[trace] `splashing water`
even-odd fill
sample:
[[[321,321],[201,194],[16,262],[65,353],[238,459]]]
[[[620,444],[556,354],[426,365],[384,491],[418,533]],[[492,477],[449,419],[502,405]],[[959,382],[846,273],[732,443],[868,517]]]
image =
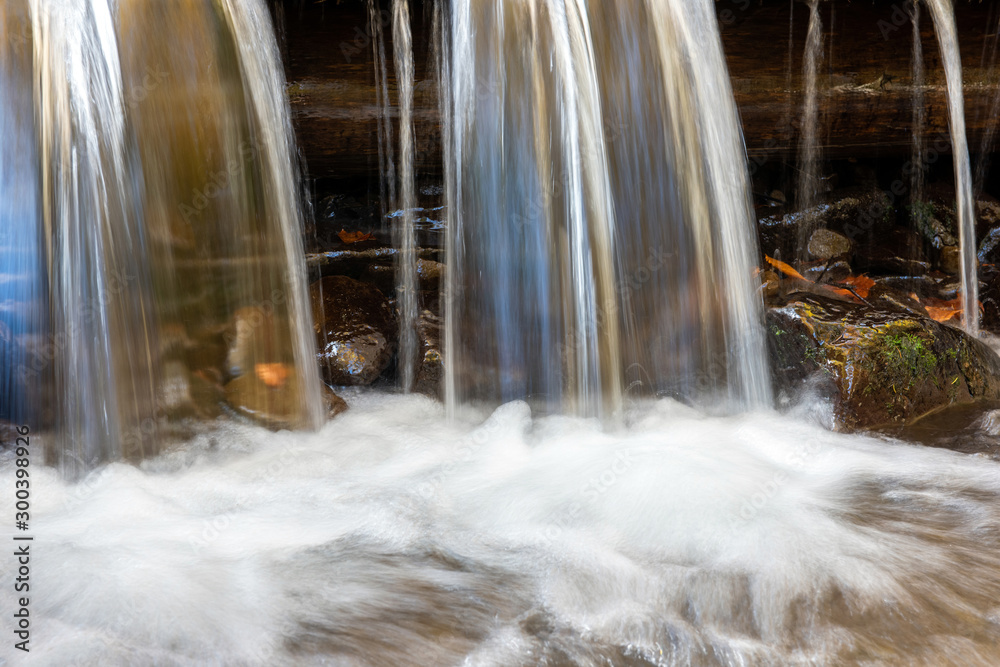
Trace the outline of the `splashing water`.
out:
[[[30,144],[38,147],[38,181],[30,183],[32,150],[25,150],[15,176],[0,178],[3,187],[24,187],[4,205],[26,208],[3,214],[23,216],[23,223],[9,226],[32,238],[31,191],[39,192],[45,265],[51,305],[50,350],[42,372],[50,373],[58,441],[48,454],[71,476],[99,462],[154,455],[172,400],[171,390],[196,373],[244,379],[237,405],[298,425],[318,426],[322,415],[312,333],[307,309],[293,143],[277,47],[264,3],[195,1],[162,5],[130,0],[30,0],[26,7],[24,40],[5,22],[5,36],[25,45],[33,79],[4,77],[4,118],[32,107],[35,123],[23,122],[1,136],[4,154]],[[226,340],[236,351],[223,364],[190,359],[186,352],[209,341],[221,347],[228,320],[241,312],[250,324]],[[289,369],[280,400],[255,383],[254,370],[261,364],[285,364]]]
[[[552,410],[615,419],[626,392],[681,394],[689,397],[720,393],[742,406],[766,403],[769,393],[763,358],[760,303],[749,278],[757,256],[743,148],[712,2],[456,2],[451,8],[445,86],[449,188],[447,399],[452,406],[471,401],[495,402],[525,397]]]
[[[949,123],[953,153],[957,215],[960,236],[963,319],[965,330],[975,337],[979,333],[978,266],[976,252],[975,211],[972,190],[972,177],[965,125],[962,71],[952,0],[925,0],[932,14],[946,78],[949,107]]]
[[[70,486],[45,467],[33,477],[34,527],[46,547],[32,556],[32,660],[38,665],[322,665],[605,665],[996,664],[1000,656],[1000,472],[997,463],[939,450],[829,432],[800,415],[751,414],[712,418],[670,400],[651,402],[626,413],[624,430],[612,435],[591,420],[563,417],[533,418],[526,403],[508,403],[491,414],[466,412],[449,424],[442,405],[421,396],[349,395],[351,410],[316,434],[272,433],[252,426],[219,425],[141,467],[113,464]],[[14,558],[0,559],[0,576],[11,581]],[[9,453],[0,458],[0,474],[6,477],[15,465]],[[13,512],[13,494],[2,494],[0,512]]]

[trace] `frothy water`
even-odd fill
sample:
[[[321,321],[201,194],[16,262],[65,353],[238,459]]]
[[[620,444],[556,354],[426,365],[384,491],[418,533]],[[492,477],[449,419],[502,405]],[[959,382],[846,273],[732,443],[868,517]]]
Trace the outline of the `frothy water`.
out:
[[[494,403],[525,397],[554,411],[618,419],[626,393],[698,395],[721,394],[741,406],[765,404],[770,396],[764,361],[760,297],[754,291],[752,273],[757,253],[744,150],[712,2],[580,2],[560,0],[465,2],[449,7],[445,68],[446,172],[449,176],[447,399],[452,406],[478,401]]]
[[[534,416],[525,402],[506,403],[491,414],[467,412],[449,424],[442,405],[422,397],[361,393],[348,396],[353,409],[315,434],[296,434],[222,422],[138,467],[111,463],[73,486],[45,467],[33,472],[32,665],[212,664],[467,665],[996,664],[1000,655],[1000,469],[996,462],[940,450],[830,432],[804,415],[749,414],[712,418],[666,398],[631,408],[620,433],[609,433],[594,419]],[[0,575],[11,580],[12,559],[0,559]],[[13,512],[11,493],[2,495],[0,512]],[[6,452],[0,470],[6,478],[15,463]]]

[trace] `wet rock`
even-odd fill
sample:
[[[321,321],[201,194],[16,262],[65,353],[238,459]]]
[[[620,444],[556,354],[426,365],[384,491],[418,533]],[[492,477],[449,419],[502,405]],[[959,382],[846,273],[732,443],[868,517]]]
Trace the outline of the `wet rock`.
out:
[[[999,226],[988,231],[979,246],[977,253],[980,263],[996,264],[1000,263],[1000,226]]]
[[[301,383],[296,380],[294,368],[288,367],[278,382],[257,372],[243,374],[227,383],[224,390],[226,401],[238,414],[248,417],[261,424],[274,429],[286,428],[291,429],[301,427],[301,415],[304,398],[300,389]]]
[[[947,246],[958,246],[958,241],[955,231],[955,215],[943,206],[930,202],[916,202],[910,206],[911,220],[914,227],[931,246],[939,250]]]
[[[770,270],[761,272],[761,279],[763,291],[765,298],[772,298],[778,295],[780,288],[780,279],[777,273]]]
[[[840,234],[856,244],[866,242],[874,238],[874,232],[882,232],[893,227],[896,220],[895,211],[890,198],[885,192],[877,189],[843,189],[840,196],[831,203],[818,205],[806,212],[794,212],[780,217],[772,216],[762,218],[757,222],[762,252],[773,256],[776,251],[783,257],[791,258],[796,256],[799,244],[799,228],[807,219],[810,226],[822,228]]]
[[[329,387],[324,384],[322,388],[324,405],[326,409],[328,419],[331,419],[344,412],[349,408],[346,401],[338,395]]]
[[[16,440],[19,434],[17,430],[18,426],[0,418],[0,451],[12,449],[15,447]]]
[[[838,260],[837,261],[823,262],[804,267],[801,273],[806,278],[814,282],[822,282],[826,283],[842,281],[852,275],[851,267],[845,260]]]
[[[158,412],[170,418],[187,418],[214,419],[222,414],[222,405],[225,400],[225,391],[216,378],[208,376],[203,372],[191,373],[185,363],[170,360],[163,365],[158,398]]]
[[[340,275],[375,284],[388,295],[394,291],[394,264],[398,251],[391,247],[378,247],[366,249],[355,248],[307,254],[306,261],[310,276],[314,280],[324,276]],[[416,250],[418,259],[436,263],[443,261],[444,253],[442,249],[421,247]]]
[[[1000,275],[998,275],[987,283],[985,287],[980,294],[980,301],[983,307],[980,324],[983,329],[997,335],[1000,335]]]
[[[851,250],[851,241],[842,235],[827,229],[820,228],[816,230],[809,239],[807,249],[809,253],[814,259],[825,260],[848,256]]]
[[[247,306],[235,311],[224,334],[224,339],[227,346],[225,370],[230,377],[236,377],[249,372],[257,362],[281,359],[285,354],[284,346],[277,340],[273,309],[259,306]]]
[[[1000,398],[1000,358],[988,347],[957,329],[913,313],[894,308],[883,300],[877,310],[868,306],[825,301],[811,296],[805,300],[770,309],[767,314],[768,342],[776,388],[792,396],[799,394],[808,381],[833,402],[839,427],[846,430],[871,428],[887,424],[911,422],[931,412],[950,405]]]
[[[953,275],[959,274],[961,270],[961,254],[960,249],[956,246],[947,246],[942,248],[939,260],[939,268],[944,272]]]
[[[358,277],[359,281],[373,284],[385,294],[394,294],[396,287],[396,269],[394,264],[373,264],[367,267]],[[418,288],[423,291],[438,290],[443,274],[443,264],[434,260],[424,259],[417,259],[417,270]]]
[[[931,263],[924,250],[924,239],[914,231],[901,228],[894,228],[878,235],[871,243],[860,245],[855,253],[853,266],[857,271],[877,274],[903,276],[923,276],[931,271]]]
[[[310,285],[310,292],[321,372],[325,381],[333,385],[370,385],[388,367],[395,349],[398,329],[395,314],[388,300],[375,286],[343,276],[328,276]]]
[[[415,391],[434,397],[439,397],[441,393],[441,385],[444,374],[444,365],[441,347],[442,320],[429,310],[423,310],[417,324],[417,331],[420,344],[420,360],[415,380]]]

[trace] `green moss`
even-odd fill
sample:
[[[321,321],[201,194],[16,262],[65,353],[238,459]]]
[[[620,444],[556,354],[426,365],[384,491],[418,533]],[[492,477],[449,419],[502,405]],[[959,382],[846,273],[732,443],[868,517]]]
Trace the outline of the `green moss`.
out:
[[[887,333],[882,337],[878,357],[880,363],[884,364],[886,380],[894,384],[896,390],[909,390],[918,379],[924,377],[935,377],[935,370],[938,364],[938,359],[923,337],[907,332],[899,333]],[[905,382],[905,388],[898,386]]]
[[[935,206],[929,202],[916,201],[909,205],[909,212],[915,228],[926,238],[931,239],[934,237],[933,221],[936,213]]]

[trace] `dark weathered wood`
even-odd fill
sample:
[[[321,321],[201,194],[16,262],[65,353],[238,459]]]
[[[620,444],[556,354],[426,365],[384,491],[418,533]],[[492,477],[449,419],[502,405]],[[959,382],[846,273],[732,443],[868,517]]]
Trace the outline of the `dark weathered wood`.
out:
[[[312,176],[372,176],[377,173],[378,153],[374,63],[366,4],[359,0],[317,3],[300,0],[285,0],[277,14],[283,27],[289,93],[297,135]],[[822,3],[827,55],[820,76],[820,139],[827,157],[906,156],[912,141],[911,26],[902,13],[903,1],[845,2],[839,0]],[[789,0],[722,0],[716,3],[725,50],[750,157],[760,160],[795,156],[800,118],[802,50],[808,18],[806,5],[796,2],[792,24],[793,48],[789,54]],[[969,145],[974,153],[996,118],[991,112],[997,92],[997,74],[991,65],[996,55],[996,34],[1000,8],[994,3],[955,2],[964,72]],[[418,2],[413,5],[416,80],[415,119],[419,173],[434,176],[441,172],[440,133],[436,86],[429,61],[431,50],[429,8]],[[924,9],[922,37],[927,81],[925,139],[943,148],[948,144],[948,117],[941,60],[929,13]],[[384,24],[391,100],[396,100],[390,23]],[[894,77],[884,88],[877,85],[884,73]]]

